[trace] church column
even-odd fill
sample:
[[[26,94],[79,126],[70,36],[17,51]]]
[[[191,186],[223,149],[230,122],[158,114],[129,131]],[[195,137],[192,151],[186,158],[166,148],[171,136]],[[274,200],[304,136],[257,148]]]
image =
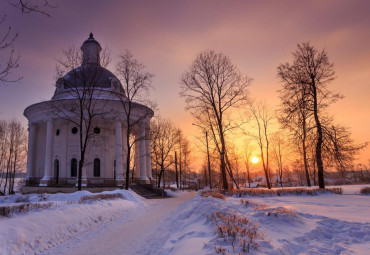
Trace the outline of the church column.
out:
[[[27,164],[27,172],[26,181],[28,185],[30,181],[30,179],[31,179],[35,177],[35,162],[36,142],[36,135],[37,129],[36,124],[32,123],[29,123],[29,136],[28,145]]]
[[[134,177],[137,181],[139,179],[140,175],[140,168],[139,145],[139,141],[138,143],[139,137],[138,130],[136,130],[135,133],[135,138],[136,142],[134,146],[135,151],[135,155],[134,159],[135,163],[134,162],[135,168]]]
[[[151,140],[150,135],[150,123],[149,119],[146,123],[145,132],[145,139],[146,161],[146,168],[147,176],[151,181],[152,177],[152,173],[151,158],[151,149],[150,144]]]
[[[140,175],[140,181],[147,181],[149,180],[147,175],[146,168],[146,152],[145,127],[144,123],[140,123],[139,126],[139,139],[138,143],[139,151],[139,157]]]
[[[122,143],[123,161],[123,180],[125,180],[126,176],[127,158],[128,149],[127,146],[127,127],[123,126],[122,129]],[[131,151],[131,156],[133,153],[133,151]]]
[[[115,141],[116,161],[116,182],[118,186],[122,186],[123,184],[123,159],[122,140],[122,125],[121,121],[117,120],[115,124]]]
[[[51,119],[50,118],[47,122],[46,144],[45,157],[45,161],[44,176],[41,180],[40,182],[40,186],[46,186],[50,185],[52,172],[52,148],[53,142],[52,144],[53,136],[53,123]]]

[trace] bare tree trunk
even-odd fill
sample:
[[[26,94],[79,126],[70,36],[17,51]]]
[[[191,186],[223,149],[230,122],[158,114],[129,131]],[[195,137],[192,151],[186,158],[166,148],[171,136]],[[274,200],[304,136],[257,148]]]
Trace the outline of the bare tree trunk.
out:
[[[306,143],[307,132],[306,127],[306,119],[303,112],[302,113],[302,129],[303,135],[302,142],[303,158],[305,170],[307,186],[310,187],[311,187],[311,185],[308,166],[307,160]]]
[[[325,188],[324,177],[324,169],[322,159],[322,146],[323,138],[322,129],[318,114],[317,97],[316,86],[315,81],[316,80],[312,79],[313,84],[314,102],[314,118],[316,123],[317,133],[316,154],[316,159],[318,171],[318,176],[319,188]]]
[[[180,162],[179,169],[180,179],[179,177],[180,181],[180,189],[182,189],[182,180],[183,182],[182,177],[182,163],[181,150],[181,146],[180,148],[180,155],[178,156],[180,156],[179,160]]]
[[[176,180],[177,190],[179,187],[179,180],[178,175],[177,160],[177,153],[175,150],[175,168],[176,174],[175,172],[176,176]]]

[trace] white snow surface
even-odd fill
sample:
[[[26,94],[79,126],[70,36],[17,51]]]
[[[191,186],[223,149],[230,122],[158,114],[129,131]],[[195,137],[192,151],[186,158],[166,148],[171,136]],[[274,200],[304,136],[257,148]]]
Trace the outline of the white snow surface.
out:
[[[266,237],[264,241],[260,241],[258,250],[254,250],[250,254],[370,254],[370,196],[359,195],[359,191],[362,186],[354,185],[341,187],[345,190],[343,195],[329,194],[314,196],[246,197],[242,199],[258,203],[264,203],[271,207],[288,208],[296,212],[296,218],[288,215],[269,216],[263,211],[256,211],[240,203],[240,198],[227,197],[226,201],[210,197],[202,198],[197,192],[173,192],[173,198],[145,200],[131,191],[119,190],[103,193],[121,193],[126,199],[104,200],[81,204],[67,201],[78,201],[83,195],[96,195],[85,191],[68,194],[50,195],[44,199],[55,204],[53,208],[0,218],[0,254],[8,255],[17,254],[150,254],[158,255],[176,254],[215,254],[214,246],[217,242],[213,224],[206,219],[208,214],[217,211],[230,212],[250,219],[259,225]],[[0,205],[15,203],[16,195],[0,199]],[[29,200],[34,203],[40,200],[40,195],[30,195]],[[231,254],[239,254],[226,245]]]

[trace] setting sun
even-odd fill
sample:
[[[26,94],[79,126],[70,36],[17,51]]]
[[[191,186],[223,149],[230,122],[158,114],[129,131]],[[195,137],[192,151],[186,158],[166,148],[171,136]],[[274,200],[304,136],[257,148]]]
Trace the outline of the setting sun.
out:
[[[251,162],[254,164],[258,163],[259,160],[258,157],[254,156],[251,157]]]

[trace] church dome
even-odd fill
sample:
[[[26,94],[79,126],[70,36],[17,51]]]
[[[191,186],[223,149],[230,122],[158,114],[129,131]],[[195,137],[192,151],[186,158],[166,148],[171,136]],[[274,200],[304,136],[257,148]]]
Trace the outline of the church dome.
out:
[[[71,89],[82,88],[88,88],[104,90],[113,92],[125,95],[124,90],[121,83],[117,77],[111,72],[105,68],[100,65],[100,57],[101,47],[98,41],[95,40],[91,32],[89,38],[85,40],[81,47],[82,55],[82,65],[70,71],[65,75],[57,80],[56,85],[56,89],[53,98],[59,98],[57,95],[61,93],[71,91]]]

